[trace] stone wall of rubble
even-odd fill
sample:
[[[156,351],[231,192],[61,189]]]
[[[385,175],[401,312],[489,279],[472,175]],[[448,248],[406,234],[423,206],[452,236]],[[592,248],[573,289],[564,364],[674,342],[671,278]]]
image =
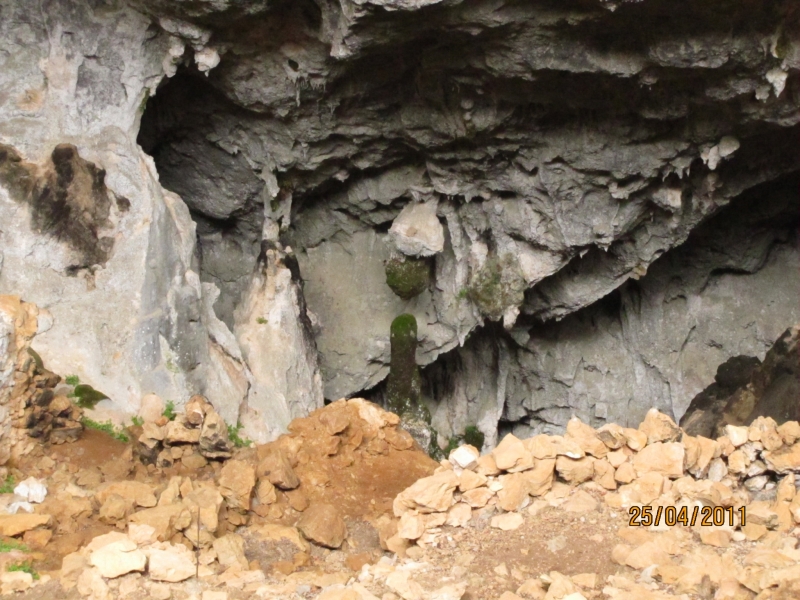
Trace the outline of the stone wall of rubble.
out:
[[[391,550],[403,554],[413,545],[423,546],[434,542],[442,525],[462,526],[487,506],[502,509],[492,520],[492,527],[513,530],[523,522],[519,511],[550,491],[557,480],[574,487],[592,481],[604,495],[605,504],[617,509],[639,506],[688,508],[707,506],[733,508],[730,527],[702,530],[712,545],[726,546],[738,531],[748,539],[757,541],[770,530],[789,531],[800,527],[800,494],[795,494],[795,473],[800,473],[800,423],[791,420],[779,426],[770,417],[759,417],[749,426],[726,425],[724,435],[716,439],[687,435],[666,415],[652,409],[637,430],[610,423],[596,430],[576,418],[570,420],[565,436],[541,434],[522,441],[509,433],[491,453],[480,456],[476,448],[464,445],[454,451],[433,476],[419,480],[395,499],[396,532],[386,543]],[[746,507],[746,523],[741,523],[739,508]]]
[[[35,360],[28,352],[29,345],[36,332],[38,309],[35,305],[21,301],[18,296],[2,295],[0,299],[0,465],[5,465],[14,453],[24,453],[33,444],[19,428],[20,422],[24,415],[24,395],[33,377],[36,367]]]

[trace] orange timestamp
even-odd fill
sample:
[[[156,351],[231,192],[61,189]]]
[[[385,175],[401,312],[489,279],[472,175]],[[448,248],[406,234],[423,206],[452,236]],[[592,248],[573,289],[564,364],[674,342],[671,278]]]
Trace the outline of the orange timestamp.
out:
[[[652,506],[632,506],[629,510],[630,517],[629,526],[659,526],[663,520],[664,524],[668,526],[675,526],[679,524],[686,526],[695,526],[700,518],[699,525],[704,526],[712,526],[735,525],[734,519],[735,513],[739,512],[741,527],[746,524],[745,506],[735,510],[733,507],[715,507],[705,506],[701,507],[695,506],[691,510],[685,506],[680,508],[673,506],[658,506],[654,515]]]

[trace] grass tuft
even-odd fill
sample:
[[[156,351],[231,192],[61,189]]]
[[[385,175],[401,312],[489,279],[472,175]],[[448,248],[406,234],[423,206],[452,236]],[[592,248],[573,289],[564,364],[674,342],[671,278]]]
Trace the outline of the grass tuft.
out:
[[[175,405],[173,401],[169,400],[165,403],[165,408],[162,414],[162,416],[166,417],[169,421],[174,421],[177,416],[175,409]]]
[[[16,550],[24,552],[29,552],[29,548],[24,544],[12,539],[7,540],[0,540],[0,553],[5,553],[10,552]]]
[[[75,375],[68,375],[70,376],[66,376],[65,380],[66,384],[73,386],[75,386],[79,385],[80,381],[79,377]]]
[[[30,574],[34,580],[38,580],[40,577],[36,570],[33,567],[30,562],[26,562],[11,564],[7,567],[7,572],[24,572]]]
[[[247,447],[251,446],[253,442],[251,440],[244,438],[239,435],[239,431],[243,428],[240,422],[236,426],[228,425],[228,435],[231,442],[237,447]]]
[[[86,417],[83,417],[80,422],[87,428],[103,432],[107,434],[114,439],[126,443],[130,441],[128,436],[124,432],[117,430],[111,422],[99,423]]]
[[[14,476],[9,474],[0,486],[0,494],[5,494],[14,493],[15,481]]]

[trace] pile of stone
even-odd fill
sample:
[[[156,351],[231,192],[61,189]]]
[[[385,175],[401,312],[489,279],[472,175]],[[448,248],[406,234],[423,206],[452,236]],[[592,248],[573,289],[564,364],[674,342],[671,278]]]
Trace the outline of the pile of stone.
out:
[[[211,404],[203,396],[195,395],[186,404],[182,413],[177,414],[172,421],[164,414],[165,410],[164,402],[156,394],[148,394],[143,398],[139,415],[142,419],[141,431],[135,427],[130,429],[137,434],[135,451],[140,460],[145,464],[154,464],[160,468],[169,468],[180,462],[186,467],[193,470],[204,467],[210,460],[222,460],[231,458],[234,446],[229,437],[227,425]]]
[[[586,485],[603,496],[606,504],[616,509],[650,505],[655,516],[658,507],[686,507],[690,515],[695,506],[731,508],[725,518],[734,522],[726,527],[704,527],[701,535],[704,543],[724,548],[733,539],[759,540],[771,530],[800,532],[800,494],[795,493],[794,472],[800,472],[800,424],[794,421],[778,426],[771,418],[759,418],[749,427],[727,426],[725,435],[716,440],[688,436],[667,416],[652,409],[637,430],[609,424],[596,430],[573,417],[564,436],[538,435],[524,441],[508,434],[491,453],[480,457],[476,448],[464,445],[452,452],[433,476],[423,478],[397,496],[392,507],[398,520],[383,527],[386,547],[399,554],[420,554],[411,546],[423,547],[435,543],[443,525],[465,526],[479,510],[500,511],[491,520],[492,527],[507,530],[517,529],[524,521],[519,511],[552,489],[560,481],[571,486]],[[746,524],[740,525],[740,507],[746,507]]]
[[[18,296],[0,295],[0,408],[0,461],[0,465],[6,464],[12,457],[17,458],[28,453],[36,447],[36,442],[30,438],[55,444],[78,440],[83,429],[81,422],[82,411],[64,395],[55,393],[56,387],[61,380],[60,376],[45,369],[37,355],[30,348],[30,344],[38,329],[40,312],[34,304],[23,302]]]

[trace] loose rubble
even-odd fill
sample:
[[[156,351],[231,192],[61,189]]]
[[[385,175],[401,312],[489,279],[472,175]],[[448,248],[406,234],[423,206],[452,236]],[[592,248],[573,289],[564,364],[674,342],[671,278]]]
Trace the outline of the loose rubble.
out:
[[[527,440],[508,435],[489,453],[482,455],[476,447],[461,445],[439,464],[428,458],[400,426],[398,417],[362,399],[339,400],[291,424],[289,434],[261,447],[236,447],[212,403],[194,395],[171,421],[160,398],[150,394],[142,401],[141,424],[129,427],[133,444],[102,439],[100,456],[85,454],[88,446],[41,444],[19,456],[18,467],[6,470],[17,482],[12,493],[0,494],[0,534],[11,550],[0,554],[0,594],[42,593],[48,597],[196,599],[450,600],[483,598],[553,600],[746,600],[784,600],[800,597],[800,423],[761,417],[748,426],[728,424],[718,439],[688,435],[667,416],[652,409],[637,429],[608,424],[596,430],[574,417],[563,435],[537,435]],[[688,511],[719,508],[727,523],[666,524],[665,508]],[[661,524],[629,527],[629,509],[661,515]],[[33,562],[40,571],[7,570]]]

